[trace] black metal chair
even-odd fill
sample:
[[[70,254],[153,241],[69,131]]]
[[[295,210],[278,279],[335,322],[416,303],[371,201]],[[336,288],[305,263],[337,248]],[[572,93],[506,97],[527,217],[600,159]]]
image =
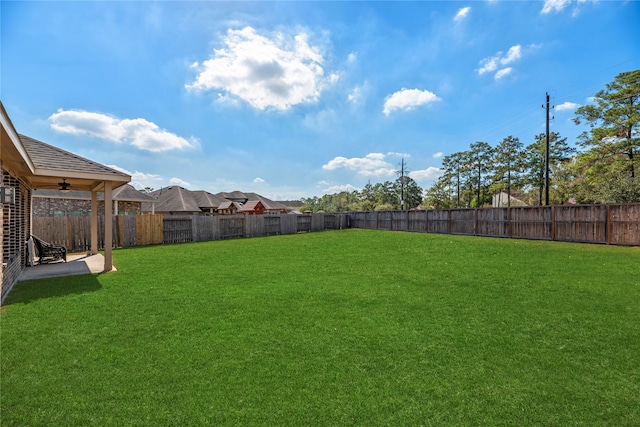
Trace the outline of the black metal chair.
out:
[[[39,257],[38,264],[54,262],[60,260],[64,260],[66,263],[66,257],[67,251],[65,247],[61,245],[58,245],[46,242],[42,240],[37,237],[32,235],[33,240],[35,248],[36,255]]]

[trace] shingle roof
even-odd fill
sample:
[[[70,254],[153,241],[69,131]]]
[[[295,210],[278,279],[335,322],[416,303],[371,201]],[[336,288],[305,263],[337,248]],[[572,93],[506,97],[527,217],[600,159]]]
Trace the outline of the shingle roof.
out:
[[[149,195],[138,190],[134,187],[128,184],[113,190],[113,197],[115,200],[128,201],[155,201],[155,198]]]
[[[243,205],[240,207],[240,211],[243,212],[248,212],[255,211],[257,207],[261,204],[264,208],[264,204],[261,201],[257,200],[253,201],[248,201]]]
[[[191,191],[178,186],[168,187],[149,193],[152,197],[157,198],[155,212],[198,212],[205,210],[229,209],[233,203],[239,210],[242,206],[234,201],[241,199],[246,200],[245,206],[252,206],[247,210],[253,210],[253,206],[258,202],[262,203],[266,210],[288,211],[287,207],[279,203],[266,198],[256,193],[243,193],[239,191],[228,193],[220,192],[222,193],[212,194],[204,190]],[[150,205],[142,204],[142,211],[151,211]]]
[[[190,191],[194,197],[200,208],[211,208],[216,209],[220,204],[225,202],[226,199],[203,190],[199,190],[195,191]]]
[[[219,210],[224,209],[229,209],[231,206],[235,206],[239,211],[240,207],[236,202],[228,200],[227,200],[223,202],[218,206],[218,208]]]
[[[81,172],[111,175],[115,177],[128,177],[128,175],[116,170],[61,149],[24,135],[19,134],[19,137],[33,164],[36,168],[72,172]]]
[[[200,212],[200,208],[194,196],[190,191],[178,186],[164,187],[148,194],[151,196],[157,198],[155,209],[156,212],[186,212],[190,213],[195,212]],[[143,210],[146,208],[143,205]]]
[[[245,193],[244,193],[240,191],[235,191],[231,192],[221,192],[216,194],[216,196],[236,201],[239,200],[244,200],[248,199],[248,198]]]
[[[248,201],[261,201],[266,210],[288,210],[287,206],[275,201],[273,201],[256,193],[244,193],[247,197]]]

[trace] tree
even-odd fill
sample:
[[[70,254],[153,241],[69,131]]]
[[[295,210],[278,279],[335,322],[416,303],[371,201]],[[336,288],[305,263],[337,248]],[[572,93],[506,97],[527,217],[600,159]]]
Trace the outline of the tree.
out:
[[[594,104],[586,105],[577,109],[573,121],[577,124],[587,123],[592,128],[587,132],[583,132],[580,136],[580,145],[588,150],[586,154],[589,161],[582,161],[585,168],[584,173],[590,180],[589,184],[597,188],[615,186],[617,182],[623,186],[629,184],[634,189],[640,165],[637,154],[640,150],[640,133],[638,129],[640,122],[640,70],[619,73],[611,83],[607,84],[605,89],[595,93]],[[621,181],[620,177],[631,179],[628,184],[625,178]],[[611,195],[618,193],[614,190]]]
[[[443,158],[443,166],[444,172],[443,179],[448,181],[451,187],[455,187],[456,201],[455,207],[460,207],[461,187],[464,187],[464,182],[461,181],[465,158],[467,157],[467,153],[463,152],[458,152]]]
[[[375,210],[391,210],[399,208],[399,199],[396,194],[393,188],[393,184],[389,181],[385,181],[384,183],[378,183],[374,185],[373,189],[375,196]],[[384,205],[384,209],[380,208]]]
[[[487,177],[490,171],[489,164],[493,154],[493,149],[487,142],[476,142],[471,144],[467,159],[471,183],[476,194],[470,194],[469,208],[473,205],[472,201],[476,200],[475,207],[481,207],[486,199],[488,191]]]
[[[423,201],[423,190],[413,179],[408,176],[400,176],[395,182],[393,187],[398,197],[403,193],[404,206],[400,205],[400,209],[411,209],[416,207]]]
[[[428,189],[426,190],[423,205],[429,208],[442,209],[456,207],[456,199],[451,196],[451,190],[450,192],[451,182],[450,177],[443,175]]]
[[[535,136],[535,141],[526,147],[524,154],[524,169],[523,184],[530,186],[538,190],[538,204],[542,206],[542,200],[545,183],[545,162],[546,136],[543,132]],[[550,132],[550,151],[549,155],[550,163],[550,185],[553,186],[553,179],[560,168],[562,164],[570,160],[571,154],[575,152],[575,148],[569,147],[566,138],[561,138],[559,133],[555,132]]]
[[[523,162],[524,154],[522,150],[524,146],[517,137],[507,136],[494,150],[494,157],[493,168],[495,173],[494,178],[494,183],[493,188],[501,192],[506,189],[508,206],[510,207],[512,183],[520,186],[520,179],[523,166]]]
[[[375,209],[375,194],[374,189],[370,181],[364,186],[361,192],[358,193],[361,206],[361,210],[367,211]]]

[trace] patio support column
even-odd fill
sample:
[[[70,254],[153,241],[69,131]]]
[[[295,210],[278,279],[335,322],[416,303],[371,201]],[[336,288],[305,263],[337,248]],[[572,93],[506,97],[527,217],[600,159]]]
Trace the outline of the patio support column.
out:
[[[91,244],[90,255],[94,255],[98,253],[98,210],[97,195],[97,191],[93,190],[91,192]]]
[[[112,245],[113,241],[112,230],[113,226],[112,209],[113,206],[112,201],[112,181],[105,181],[104,184],[105,217],[104,253],[104,271],[111,271],[113,267],[112,256]]]

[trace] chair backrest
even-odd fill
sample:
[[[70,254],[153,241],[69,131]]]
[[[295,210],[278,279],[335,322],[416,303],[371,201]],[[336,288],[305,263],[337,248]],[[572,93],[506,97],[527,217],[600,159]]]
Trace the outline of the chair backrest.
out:
[[[48,243],[37,237],[32,235],[33,240],[39,257],[45,256],[46,254],[50,252],[53,246],[52,244]]]
[[[40,239],[34,236],[31,236],[33,240],[36,251],[38,256],[41,257],[43,253],[43,241]]]

